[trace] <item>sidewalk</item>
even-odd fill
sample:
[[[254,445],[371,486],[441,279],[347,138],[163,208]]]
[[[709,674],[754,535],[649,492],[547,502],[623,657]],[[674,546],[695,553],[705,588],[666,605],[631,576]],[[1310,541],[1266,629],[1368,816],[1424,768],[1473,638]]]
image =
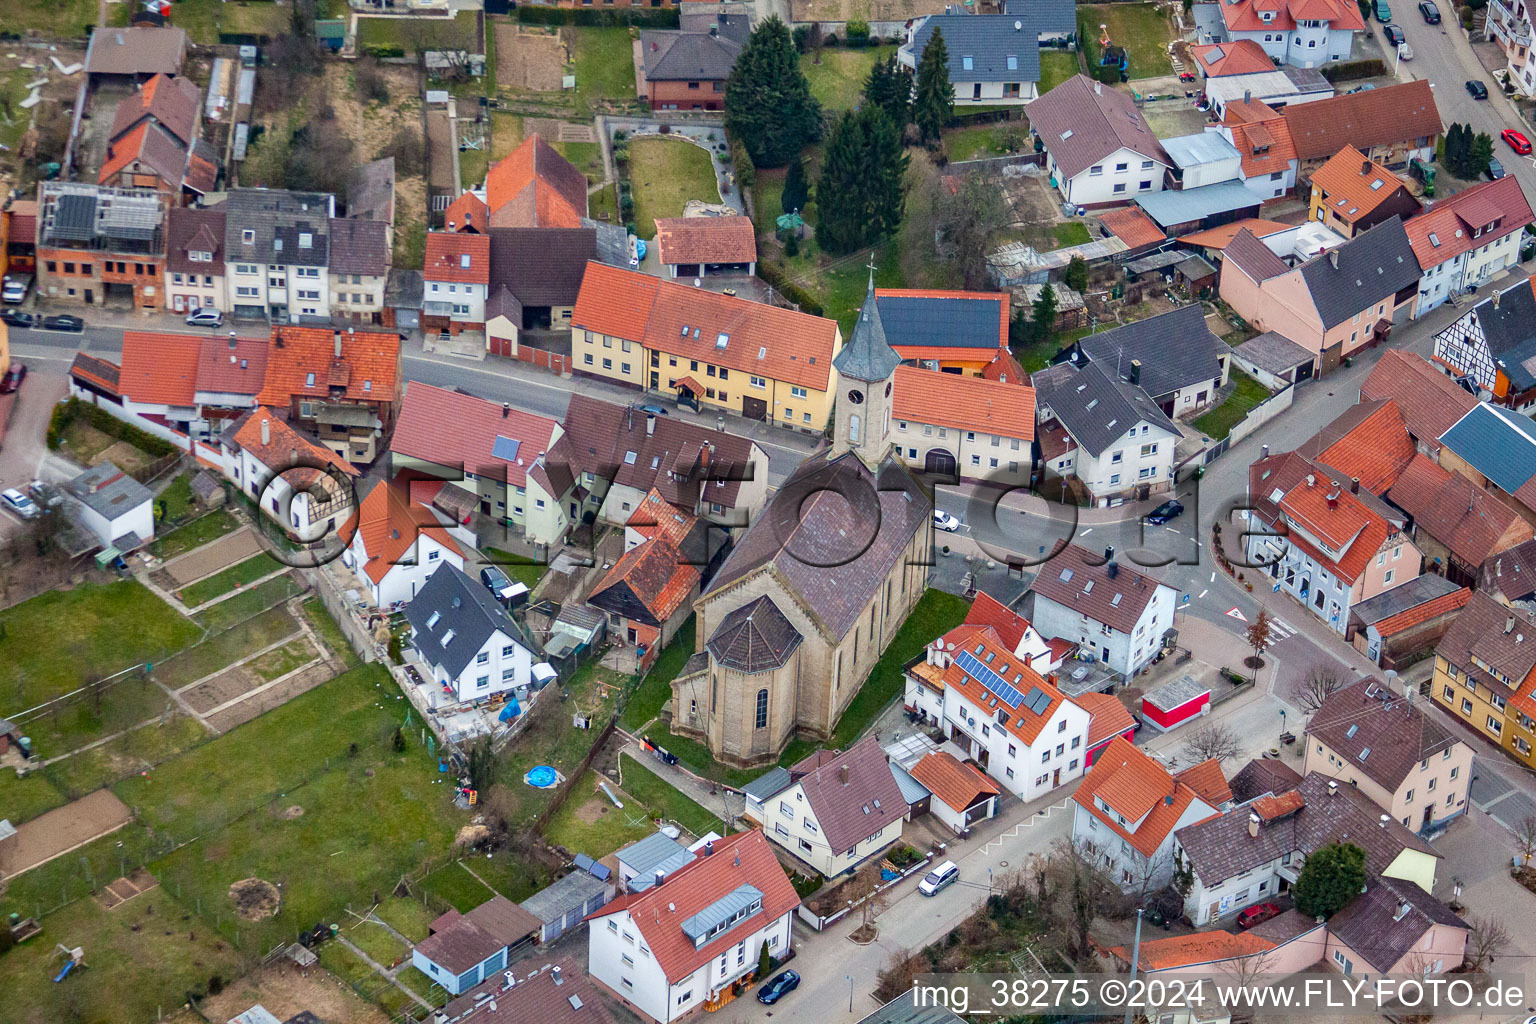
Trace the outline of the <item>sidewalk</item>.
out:
[[[655,775],[713,814],[721,815],[729,832],[734,819],[744,815],[745,799],[740,793],[723,786],[717,787],[678,766],[670,766],[658,761],[642,748],[638,740],[621,731],[626,741],[620,752],[629,754],[643,769]]]

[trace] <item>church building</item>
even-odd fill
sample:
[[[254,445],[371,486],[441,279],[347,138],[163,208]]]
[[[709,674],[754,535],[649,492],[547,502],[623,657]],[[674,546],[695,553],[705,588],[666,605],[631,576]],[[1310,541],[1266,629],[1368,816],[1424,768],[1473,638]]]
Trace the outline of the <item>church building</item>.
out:
[[[673,731],[704,741],[718,760],[741,767],[773,762],[795,736],[825,741],[898,628],[926,589],[931,555],[931,497],[892,450],[892,385],[900,358],[886,340],[871,282],[853,335],[834,360],[836,396],[832,445],[808,457],[772,496],[695,604],[698,648],[673,685]]]

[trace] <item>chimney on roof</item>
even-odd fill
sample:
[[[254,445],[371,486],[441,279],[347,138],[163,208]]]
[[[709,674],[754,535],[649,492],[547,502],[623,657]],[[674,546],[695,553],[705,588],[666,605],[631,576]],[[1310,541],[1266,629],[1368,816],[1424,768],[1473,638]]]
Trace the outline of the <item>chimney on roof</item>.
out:
[[[710,29],[709,33],[711,37],[718,37],[718,26],[712,25]]]
[[[1269,455],[1269,446],[1270,445],[1266,444],[1261,446],[1261,458],[1267,458]]]
[[[1106,568],[1107,576],[1111,579],[1115,579],[1118,577],[1119,567],[1117,561],[1108,561]]]
[[[1501,296],[1501,292],[1496,289],[1492,296],[1492,308],[1496,311],[1499,309]]]
[[[228,345],[229,349],[234,350],[237,346],[237,337],[236,332],[233,330],[229,332],[228,341]]]
[[[1260,829],[1261,821],[1260,816],[1255,812],[1250,811],[1248,822],[1248,833],[1251,838],[1257,838]]]
[[[270,433],[270,420],[264,417],[261,421],[261,442],[264,447],[271,444]]]
[[[1129,383],[1134,386],[1139,385],[1141,370],[1141,363],[1139,359],[1132,359],[1130,366]]]
[[[664,874],[661,870],[654,871],[654,885],[658,887],[662,885],[664,881]]]
[[[506,419],[509,417],[510,409],[510,404],[504,402],[502,408],[502,418]]]
[[[1245,89],[1243,97],[1244,103],[1251,102],[1252,96],[1251,90]]]
[[[1107,562],[1113,560],[1115,552],[1114,546],[1106,546],[1104,550],[1104,557]]]
[[[1359,492],[1360,481],[1358,477],[1351,477],[1350,493],[1357,495]]]
[[[1338,784],[1336,780],[1329,780],[1327,790],[1330,797],[1336,796],[1338,789]]]
[[[1390,821],[1390,816],[1386,814],[1379,815],[1378,823],[1380,828],[1385,829]]]
[[[1369,176],[1371,173],[1371,161],[1368,159],[1363,159],[1360,172],[1362,176]]]
[[[333,332],[333,341],[334,357],[338,359],[342,356],[342,336],[341,331],[337,330]]]
[[[454,231],[456,226],[454,220],[448,220],[447,227],[450,232]]]
[[[1397,905],[1393,920],[1400,921],[1405,917],[1412,908],[1412,904],[1400,897],[1397,901]]]
[[[714,852],[714,840],[707,840],[704,846],[704,856],[712,856]]]
[[[562,969],[558,964],[552,967],[552,977],[555,985],[559,986],[563,984]]]
[[[1102,90],[1101,83],[1095,82],[1094,90],[1096,95],[1102,94]]]
[[[850,769],[848,764],[843,764],[839,769],[838,774],[839,780],[841,784],[846,785],[849,783],[850,775]]]
[[[655,422],[656,418],[654,414],[647,413],[646,420],[646,432],[647,436],[654,436]]]
[[[1328,259],[1330,266],[1337,271],[1339,264],[1339,254],[1337,248],[1328,250]]]
[[[1513,631],[1515,623],[1515,618],[1512,614],[1507,617],[1504,632],[1505,636],[1509,634]]]

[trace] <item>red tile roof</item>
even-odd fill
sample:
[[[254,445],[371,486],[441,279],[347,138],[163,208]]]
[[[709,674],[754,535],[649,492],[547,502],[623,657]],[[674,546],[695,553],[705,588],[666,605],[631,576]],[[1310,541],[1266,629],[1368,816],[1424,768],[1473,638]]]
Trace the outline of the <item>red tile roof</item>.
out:
[[[487,235],[458,232],[428,232],[426,243],[423,276],[426,281],[475,284],[488,284],[490,277],[490,240]]]
[[[1379,403],[1361,403],[1348,410],[1304,446],[1302,454],[1360,481],[1360,486],[1374,495],[1384,494],[1413,459],[1417,453],[1397,403],[1391,400]]]
[[[647,348],[822,391],[827,390],[839,335],[836,321],[655,278],[650,275],[589,261],[572,317],[572,326],[641,343]],[[682,337],[686,325],[690,336]]]
[[[119,390],[123,397],[136,403],[190,406],[194,404],[202,339],[187,335],[132,331],[125,331],[123,337],[123,351]]]
[[[1432,203],[1421,212],[1407,220],[1404,225],[1420,267],[1426,270],[1519,230],[1533,221],[1532,209],[1517,180],[1508,176],[1496,180],[1477,184]],[[1482,228],[1483,234],[1473,234]]]
[[[1478,400],[1422,356],[1399,349],[1386,349],[1361,386],[1360,397],[1364,400],[1395,399],[1410,432],[1419,442],[1438,449],[1440,437],[1476,404]]]
[[[1347,0],[1247,0],[1220,4],[1222,16],[1230,32],[1287,31],[1294,29],[1298,20],[1326,21],[1331,30],[1360,31],[1364,29],[1364,21],[1357,7]],[[1271,14],[1270,20],[1265,20],[1264,13]],[[1273,69],[1271,64],[1262,70]]]
[[[1435,104],[1431,83],[1425,78],[1413,81],[1306,103],[1288,105],[1281,113],[1288,125],[1299,159],[1310,160],[1331,157],[1346,143],[1367,150],[1382,145],[1435,137],[1442,132],[1441,119]]]
[[[1159,971],[1257,956],[1275,948],[1277,944],[1248,931],[1235,933],[1217,930],[1146,940],[1139,948],[1140,969],[1144,971]],[[1128,965],[1132,952],[1124,946],[1111,947],[1106,951]]]
[[[1032,687],[1040,689],[1050,700],[1036,713],[1023,706],[1013,707],[963,670],[957,662],[951,662],[943,677],[945,688],[958,692],[970,703],[989,717],[993,717],[996,710],[1008,710],[1004,729],[1031,745],[1045,724],[1066,701],[1064,695],[1006,646],[996,632],[985,628],[968,638],[966,649],[1014,687],[1021,694],[1027,694]],[[998,699],[995,705],[990,702],[994,698]]]
[[[401,343],[398,333],[312,327],[274,326],[264,382],[258,402],[286,408],[295,397],[330,397],[333,388],[341,388],[341,397],[354,402],[389,403],[399,398]],[[334,356],[337,336],[341,342],[341,357]]]
[[[1086,743],[1089,751],[1117,736],[1125,736],[1136,727],[1136,719],[1120,700],[1111,694],[1097,693],[1086,693],[1071,699],[1090,715],[1090,725]],[[1053,657],[1058,655],[1058,644],[1067,643],[1058,639],[1054,639],[1048,642],[1052,649]]]
[[[1071,178],[1124,148],[1169,167],[1171,161],[1130,95],[1091,81],[1085,75],[1077,74],[1025,106],[1029,120],[1062,173]]]
[[[291,470],[296,461],[332,466],[348,476],[359,476],[359,471],[333,451],[310,441],[265,407],[259,407],[244,415],[232,435],[227,435],[239,448],[248,452],[270,470]],[[268,425],[268,440],[263,442],[261,432],[263,422]]]
[[[1265,72],[1276,70],[1273,61],[1258,43],[1246,38],[1229,42],[1192,46],[1189,50],[1207,77],[1217,77]]]
[[[361,568],[374,583],[380,583],[391,569],[408,555],[420,534],[427,536],[453,553],[463,554],[457,543],[428,508],[412,502],[407,488],[397,476],[396,481],[380,480],[359,505],[358,511],[342,528],[341,535],[349,539],[355,530],[360,534],[368,557]]]
[[[633,530],[646,538],[663,537],[680,550],[697,521],[694,516],[667,501],[656,488],[652,488],[632,513],[625,524],[626,530]]]
[[[1107,210],[1098,215],[1101,224],[1133,250],[1165,241],[1167,236],[1139,207],[1131,206],[1118,209]]]
[[[157,73],[144,82],[141,87],[118,103],[108,138],[114,141],[147,118],[163,126],[187,148],[197,139],[200,92],[190,79]]]
[[[510,154],[490,168],[486,180],[486,204],[491,212],[493,226],[500,227],[581,227],[587,212],[587,178],[535,132]]]
[[[1494,555],[1536,536],[1531,525],[1517,512],[1493,493],[1478,487],[1461,475],[1450,473],[1423,455],[1415,455],[1388,494],[1389,499],[1413,517],[1416,526],[1444,545],[1456,556],[1472,567],[1478,566]]]
[[[486,234],[489,230],[490,213],[486,203],[473,192],[465,192],[450,204],[444,215],[444,222],[450,232],[458,232],[471,231]]]
[[[1245,228],[1236,232],[1225,248],[1225,256],[1222,262],[1222,274],[1231,270],[1242,272],[1257,284],[1287,273],[1292,269],[1251,232]]]
[[[1288,452],[1255,461],[1249,468],[1249,489],[1257,514],[1272,525],[1278,525],[1283,515],[1294,508],[1297,523],[1332,545],[1337,537],[1346,534],[1355,538],[1342,556],[1334,558],[1293,531],[1283,541],[1328,567],[1335,576],[1352,584],[1395,529],[1387,520],[1348,492],[1348,481],[1333,481],[1326,473],[1297,454]],[[1337,492],[1338,509],[1327,508],[1326,496]],[[1277,490],[1283,493],[1283,500],[1277,504],[1272,497]],[[1315,482],[1309,488],[1305,479],[1311,473]]]
[[[1187,785],[1208,803],[1217,807],[1233,799],[1232,792],[1217,760],[1211,758],[1179,771],[1175,777],[1178,782]]]
[[[1373,515],[1354,495],[1348,495],[1347,484],[1325,478],[1308,484],[1304,481],[1292,488],[1279,504],[1281,508],[1291,520],[1332,548],[1343,549],[1372,523]]]
[[[1352,145],[1346,145],[1312,174],[1311,182],[1314,189],[1321,189],[1324,194],[1323,204],[1337,216],[1350,224],[1368,216],[1385,201],[1407,188],[1403,180],[1382,165],[1370,160]]]
[[[715,841],[713,855],[701,855],[668,876],[665,885],[653,886],[640,893],[622,896],[588,917],[593,921],[627,910],[668,980],[674,982],[682,980],[754,932],[795,909],[801,902],[761,829],[752,829]],[[746,884],[762,893],[762,910],[697,949],[682,929],[683,923]]]
[[[992,628],[1010,650],[1016,650],[1026,633],[1032,627],[1029,621],[984,592],[980,591],[969,609],[964,621],[967,626],[983,626]]]
[[[260,391],[264,380],[270,345],[266,339],[209,337],[201,339],[196,379],[197,391],[203,393],[254,396]]]
[[[1465,607],[1472,593],[1470,588],[1463,588],[1438,597],[1375,623],[1374,628],[1383,637],[1392,636],[1441,616],[1456,612]]]
[[[1090,768],[1073,795],[1075,801],[1109,830],[1147,857],[1156,853],[1190,805],[1199,796],[1193,788],[1176,780],[1161,764],[1123,738],[1115,738]],[[1122,816],[1129,822],[1142,821],[1135,830],[1119,824],[1116,815]],[[1106,813],[1095,801],[1103,801],[1114,813]]]
[[[1027,385],[1009,384],[977,377],[898,365],[894,371],[893,414],[899,419],[1031,442],[1034,438],[1035,418],[1035,391]]]
[[[587,601],[596,607],[620,614],[632,611],[626,606],[637,600],[651,617],[650,625],[661,627],[689,597],[701,579],[698,569],[687,563],[676,547],[664,537],[655,537],[640,544],[626,552],[590,593]],[[628,613],[629,619],[638,617]]]
[[[1239,231],[1246,229],[1257,238],[1261,239],[1271,234],[1292,230],[1295,226],[1258,218],[1248,218],[1180,237],[1178,241],[1184,244],[1216,250],[1225,249]]]
[[[982,371],[983,378],[1004,383],[1017,384],[1027,384],[1030,379],[1028,374],[1008,349],[1002,348],[993,358]]]
[[[756,233],[751,219],[743,215],[732,216],[655,218],[658,261],[665,265],[704,263],[751,263],[757,260]]]
[[[1276,115],[1265,119],[1253,118],[1227,124],[1234,146],[1240,153],[1244,178],[1260,177],[1287,170],[1298,155],[1292,132],[1282,116]]]
[[[1262,796],[1254,801],[1251,806],[1253,811],[1266,821],[1273,821],[1301,809],[1305,804],[1305,798],[1299,790],[1292,790],[1282,794]]]
[[[983,796],[997,796],[1001,791],[994,781],[971,765],[962,762],[946,751],[932,751],[911,767],[910,774],[944,804],[957,811],[965,810]]]
[[[392,452],[445,467],[461,467],[466,471],[499,479],[504,472],[507,484],[524,488],[528,470],[541,453],[547,453],[560,426],[554,419],[514,409],[504,409],[501,404],[416,381],[406,389],[391,442]],[[507,461],[492,454],[499,436],[518,442],[517,457]]]

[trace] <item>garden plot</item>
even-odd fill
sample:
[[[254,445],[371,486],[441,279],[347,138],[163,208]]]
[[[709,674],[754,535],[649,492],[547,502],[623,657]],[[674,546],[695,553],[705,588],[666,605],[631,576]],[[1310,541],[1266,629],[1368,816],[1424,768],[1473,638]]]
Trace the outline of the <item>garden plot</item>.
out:
[[[319,661],[300,671],[286,677],[282,681],[249,691],[244,699],[208,716],[205,720],[209,727],[221,733],[251,720],[328,681],[334,675],[329,666]]]
[[[174,589],[179,589],[197,580],[210,576],[260,553],[262,549],[254,532],[246,528],[215,541],[166,563],[162,568],[174,582]]]
[[[567,60],[566,50],[557,34],[536,27],[528,28],[515,24],[502,22],[496,25],[495,32],[497,86],[517,90],[560,91]]]

